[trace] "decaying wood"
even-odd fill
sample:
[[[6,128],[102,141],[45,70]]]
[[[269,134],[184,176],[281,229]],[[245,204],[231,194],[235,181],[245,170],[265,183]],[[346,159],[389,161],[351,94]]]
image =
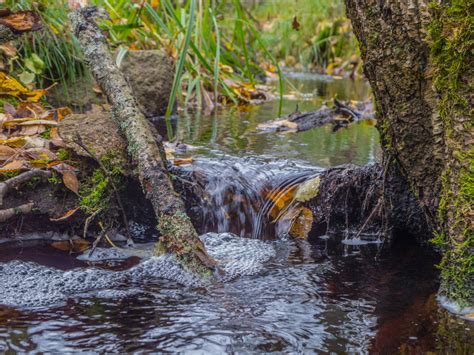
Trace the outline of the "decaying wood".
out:
[[[300,112],[297,110],[284,119],[272,121],[260,124],[257,128],[263,131],[270,132],[283,132],[287,131],[298,132],[320,127],[332,123],[334,132],[342,127],[346,127],[351,123],[364,119],[371,119],[375,116],[372,101],[361,102],[353,105],[334,99],[333,107],[329,107],[324,105],[316,111],[308,112]]]
[[[0,183],[0,206],[3,205],[3,200],[5,196],[9,190],[27,182],[36,177],[45,178],[49,178],[52,172],[38,169],[32,169],[32,170],[22,173],[18,175]]]
[[[127,140],[128,146],[128,153],[137,167],[137,174],[146,197],[150,200],[158,221],[158,230],[161,236],[159,241],[166,251],[173,253],[185,264],[197,269],[209,269],[215,267],[215,262],[207,253],[195,229],[185,211],[184,203],[174,190],[166,166],[166,160],[162,144],[162,139],[151,131],[148,121],[140,110],[131,90],[124,77],[113,61],[104,35],[95,21],[108,16],[103,10],[93,7],[86,7],[70,13],[70,18],[75,36],[77,37],[82,48],[86,62],[98,83],[112,105],[113,114]]]

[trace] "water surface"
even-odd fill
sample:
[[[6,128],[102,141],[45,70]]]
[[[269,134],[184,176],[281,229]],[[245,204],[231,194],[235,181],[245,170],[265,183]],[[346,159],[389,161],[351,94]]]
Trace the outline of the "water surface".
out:
[[[225,264],[232,277],[213,284],[199,285],[175,268],[170,260],[129,257],[125,259],[91,262],[52,248],[46,241],[2,245],[0,279],[17,281],[2,284],[0,292],[8,306],[0,306],[0,351],[41,352],[92,351],[99,352],[162,351],[191,351],[202,353],[275,351],[280,352],[358,353],[437,352],[474,353],[474,329],[471,324],[451,316],[438,306],[435,297],[438,286],[438,273],[435,267],[440,258],[428,248],[417,245],[408,235],[389,248],[383,244],[343,245],[341,236],[311,237],[309,241],[288,239],[277,233],[280,238],[272,241],[251,240],[235,237],[231,240],[206,239],[210,252]],[[332,134],[330,126],[296,134],[263,134],[255,130],[258,123],[275,118],[278,113],[277,102],[270,102],[243,110],[218,111],[214,116],[182,115],[178,123],[180,141],[199,147],[190,153],[196,161],[191,169],[205,169],[219,177],[206,186],[211,203],[201,208],[207,213],[206,231],[233,232],[243,237],[252,237],[257,211],[245,206],[245,199],[252,201],[267,184],[277,185],[298,174],[315,175],[324,168],[346,163],[365,164],[376,161],[380,153],[376,128],[364,121]],[[296,74],[289,77],[298,94],[288,87],[283,111],[290,114],[298,104],[300,110],[314,110],[324,101],[336,96],[340,99],[363,100],[370,94],[366,83]],[[239,197],[226,201],[229,191]]]

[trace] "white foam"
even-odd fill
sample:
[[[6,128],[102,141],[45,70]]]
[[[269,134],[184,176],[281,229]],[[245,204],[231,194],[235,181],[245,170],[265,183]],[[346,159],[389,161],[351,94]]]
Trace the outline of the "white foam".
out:
[[[184,270],[172,255],[166,255],[158,257],[151,256],[153,251],[153,244],[149,244],[133,249],[97,249],[90,258],[87,251],[80,260],[99,261],[121,259],[136,255],[144,258],[139,264],[127,270],[121,271],[112,271],[95,268],[77,268],[66,272],[30,262],[16,261],[0,264],[0,303],[12,307],[40,307],[53,304],[58,305],[64,304],[69,298],[93,292],[96,297],[126,297],[127,284],[144,282],[155,279],[164,279],[171,280],[183,285],[194,287],[204,285],[203,280],[196,275]],[[225,272],[225,280],[245,275],[251,275],[261,271],[265,263],[276,254],[272,245],[258,240],[244,239],[228,233],[219,234],[209,233],[201,237],[210,255],[218,261],[220,266]]]
[[[441,295],[438,295],[437,299],[441,306],[446,309],[450,312],[458,315],[462,318],[474,322],[474,317],[470,316],[474,313],[474,305],[462,307],[460,304],[453,300]]]

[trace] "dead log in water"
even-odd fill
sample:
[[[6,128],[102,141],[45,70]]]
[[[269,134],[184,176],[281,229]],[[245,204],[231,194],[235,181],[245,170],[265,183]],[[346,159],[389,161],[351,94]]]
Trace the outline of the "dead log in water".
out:
[[[365,119],[373,119],[375,115],[372,101],[358,102],[354,104],[344,102],[334,99],[332,107],[324,105],[316,111],[308,112],[299,112],[298,109],[286,118],[281,120],[276,120],[260,124],[257,128],[266,132],[300,132],[330,124],[333,124],[333,132],[350,124]]]
[[[105,37],[95,21],[108,17],[104,10],[94,7],[87,7],[75,11],[69,15],[75,36],[77,37],[84,53],[85,60],[97,82],[105,93],[112,107],[114,120],[118,123],[127,141],[129,154],[137,168],[136,172],[145,195],[152,205],[158,221],[157,229],[161,236],[159,245],[167,251],[175,254],[184,265],[191,266],[195,270],[205,271],[215,267],[215,262],[207,253],[195,229],[186,213],[183,201],[174,190],[167,169],[161,136],[153,133],[147,120],[141,111],[124,76],[114,63]]]

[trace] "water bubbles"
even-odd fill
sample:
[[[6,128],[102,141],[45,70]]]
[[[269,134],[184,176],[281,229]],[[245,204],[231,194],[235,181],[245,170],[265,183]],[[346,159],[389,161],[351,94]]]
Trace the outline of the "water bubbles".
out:
[[[153,257],[153,244],[145,244],[135,248],[123,249],[111,249],[97,248],[91,256],[88,250],[77,259],[92,262],[103,262],[109,260],[122,260],[132,256],[138,256],[144,259],[137,265],[122,271],[114,271],[95,268],[77,268],[65,272],[30,262],[14,261],[0,265],[0,303],[12,307],[40,307],[48,305],[62,305],[69,299],[85,293],[95,292],[96,297],[107,295],[111,297],[124,297],[129,294],[122,290],[132,283],[136,284],[155,279],[163,279],[170,280],[189,287],[199,287],[205,285],[200,277],[183,269],[172,255]],[[210,255],[216,259],[225,273],[224,280],[228,280],[241,276],[250,275],[260,272],[268,260],[275,256],[275,250],[271,245],[261,241],[239,238],[228,233],[219,234],[209,233],[201,237]]]

